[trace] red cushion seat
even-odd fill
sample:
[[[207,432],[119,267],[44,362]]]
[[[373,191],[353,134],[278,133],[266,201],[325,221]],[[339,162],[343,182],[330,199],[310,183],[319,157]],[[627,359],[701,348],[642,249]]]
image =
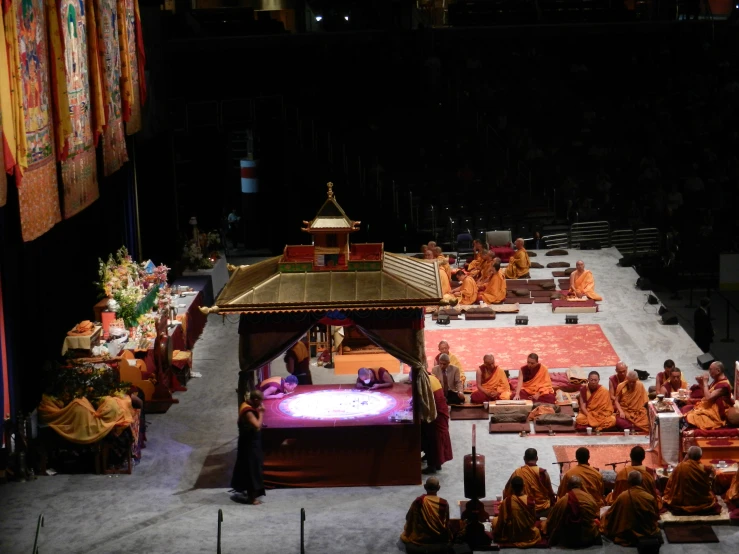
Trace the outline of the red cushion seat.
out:
[[[512,248],[504,246],[505,247],[491,247],[490,250],[494,255],[496,257],[500,258],[502,262],[507,263],[510,259],[515,253],[515,252]]]

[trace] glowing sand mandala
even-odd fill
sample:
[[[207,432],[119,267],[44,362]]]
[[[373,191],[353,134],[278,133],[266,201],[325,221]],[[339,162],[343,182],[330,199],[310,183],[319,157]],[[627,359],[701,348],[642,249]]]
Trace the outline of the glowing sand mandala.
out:
[[[289,416],[298,418],[319,420],[348,419],[355,419],[379,415],[392,409],[396,406],[396,400],[392,396],[378,392],[369,392],[334,390],[326,390],[299,394],[283,399],[279,405],[279,410]]]

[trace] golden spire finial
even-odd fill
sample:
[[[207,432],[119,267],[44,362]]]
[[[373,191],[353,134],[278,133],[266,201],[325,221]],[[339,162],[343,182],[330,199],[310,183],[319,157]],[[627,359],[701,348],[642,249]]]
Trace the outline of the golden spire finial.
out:
[[[328,190],[328,198],[330,199],[334,197],[333,189],[333,185],[334,186],[332,182],[328,182],[327,184]]]

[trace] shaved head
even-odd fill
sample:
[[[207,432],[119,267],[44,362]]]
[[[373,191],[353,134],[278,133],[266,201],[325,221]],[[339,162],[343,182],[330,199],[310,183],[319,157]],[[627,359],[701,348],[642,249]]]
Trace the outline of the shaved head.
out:
[[[693,446],[688,449],[687,455],[689,459],[694,461],[698,461],[701,459],[702,455],[702,449],[697,446]]]
[[[578,260],[576,263],[576,268],[579,270],[584,270],[585,265],[583,261],[582,260]]]
[[[582,488],[583,482],[581,477],[576,475],[572,475],[568,480],[568,489],[571,490],[578,488]]]
[[[428,477],[425,483],[424,487],[427,491],[436,492],[440,490],[440,483],[438,477]]]
[[[483,358],[483,363],[487,364],[494,365],[494,355],[492,354],[485,354]]]
[[[626,376],[627,380],[634,382],[638,381],[638,375],[635,371],[631,370],[627,372]]]
[[[627,478],[629,486],[633,487],[634,486],[640,486],[643,481],[643,477],[641,472],[634,470],[629,473]]]
[[[518,238],[515,240],[515,244],[518,249],[523,248],[524,244],[524,239],[522,238]]]

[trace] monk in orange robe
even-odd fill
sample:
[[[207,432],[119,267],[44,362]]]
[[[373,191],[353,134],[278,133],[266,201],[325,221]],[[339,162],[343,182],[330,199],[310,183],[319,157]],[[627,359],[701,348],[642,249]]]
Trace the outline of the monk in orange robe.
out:
[[[578,465],[568,470],[560,479],[560,486],[558,492],[558,497],[564,497],[567,493],[567,485],[571,477],[576,476],[580,478],[582,482],[582,490],[589,494],[597,504],[599,508],[605,505],[604,494],[604,483],[603,478],[600,472],[588,464],[590,454],[588,449],[584,447],[579,447],[575,454]]]
[[[557,403],[548,369],[544,364],[539,363],[538,354],[532,353],[528,356],[527,365],[520,368],[515,394],[513,400],[525,399],[530,399],[536,402],[549,403],[553,404]]]
[[[524,482],[521,477],[516,476],[511,479],[511,494],[500,504],[498,515],[493,522],[493,538],[498,543],[519,548],[533,547],[541,541],[541,535],[539,530],[536,526],[537,521],[535,504],[533,498],[524,493]]]
[[[675,515],[697,515],[718,514],[722,511],[712,490],[712,481],[715,471],[712,465],[705,465],[700,462],[702,455],[702,448],[693,446],[688,449],[686,458],[678,464],[669,478],[663,496],[663,500],[666,507]]]
[[[734,400],[732,396],[730,383],[724,374],[724,365],[720,362],[713,362],[709,368],[709,375],[714,381],[709,385],[708,376],[702,375],[696,379],[703,389],[703,397],[686,416],[687,423],[704,430],[711,430],[726,426],[726,410],[734,405]]]
[[[585,266],[582,260],[576,261],[576,270],[570,274],[570,287],[568,292],[568,296],[579,298],[587,297],[589,299],[597,301],[601,301],[602,297],[595,292],[594,287],[594,278],[591,270],[585,270]]]
[[[656,383],[654,389],[654,391],[659,393],[660,390],[664,384],[666,382],[670,379],[670,375],[671,371],[675,368],[675,364],[673,360],[667,358],[663,365],[663,371],[656,375]],[[650,387],[650,392],[652,392],[651,389]]]
[[[507,291],[506,281],[504,271],[500,269],[500,264],[493,264],[493,271],[491,277],[484,285],[480,286],[481,294],[481,299],[487,304],[500,304],[505,300]]]
[[[442,264],[440,264],[439,269],[439,273],[442,295],[442,300],[455,306],[458,301],[457,297],[452,294],[451,283],[449,277],[444,268]],[[447,267],[449,262],[444,262]]]
[[[585,430],[586,426],[599,430],[616,427],[616,418],[614,414],[614,409],[608,391],[598,383],[600,378],[598,371],[591,371],[588,376],[588,384],[581,387],[578,400],[579,406],[579,412],[576,418],[576,426],[578,430]]]
[[[615,403],[616,391],[618,387],[621,383],[625,382],[628,370],[628,366],[624,362],[620,361],[616,365],[615,370],[615,374],[610,376],[608,382],[609,388],[609,392],[613,406],[615,407]]]
[[[473,242],[473,247],[474,255],[473,260],[466,265],[466,269],[473,277],[477,277],[477,273],[479,272],[482,261],[482,251],[485,250],[480,240],[476,239]]]
[[[524,247],[524,241],[522,238],[518,238],[515,242],[517,251],[509,260],[509,264],[505,271],[505,277],[508,279],[528,278],[530,269],[530,260],[527,252]]]
[[[629,371],[625,382],[621,383],[617,388],[615,402],[615,407],[618,414],[617,425],[620,429],[634,429],[646,432],[649,430],[648,414],[645,405],[648,400],[648,395],[646,390],[642,383],[638,381],[638,375],[633,371]]]
[[[426,493],[415,499],[407,513],[405,526],[400,538],[406,545],[414,545],[418,547],[427,547],[441,545],[448,545],[451,541],[451,534],[448,528],[449,520],[449,506],[447,501],[437,495],[440,488],[439,480],[435,477],[429,477],[424,486]]]
[[[472,305],[478,303],[478,288],[477,284],[472,276],[466,275],[460,287],[453,289],[452,293],[460,298],[459,303],[461,305]]]
[[[600,527],[600,532],[613,542],[622,546],[637,546],[641,538],[657,538],[661,541],[661,534],[658,525],[659,513],[655,506],[654,497],[645,490],[643,483],[643,474],[638,471],[631,471],[628,475],[628,492],[619,496],[604,515]]]
[[[517,476],[523,479],[524,485],[524,493],[533,499],[535,506],[537,517],[542,517],[546,515],[554,502],[555,497],[550,478],[548,473],[545,469],[537,467],[538,455],[536,449],[530,448],[524,452],[524,460],[525,464],[514,471],[510,477],[505,487],[503,495],[505,499],[512,494],[511,480]]]
[[[663,381],[662,385],[658,390],[659,394],[664,394],[666,398],[672,398],[673,396],[678,394],[681,389],[686,390],[690,387],[687,382],[683,380],[682,374],[680,368],[675,367],[670,371],[670,376],[668,380]]]
[[[549,546],[559,545],[569,548],[581,548],[593,545],[600,536],[598,517],[600,508],[591,495],[584,491],[582,479],[578,476],[571,476],[567,482],[567,493],[560,496],[550,513],[546,526],[546,531],[549,536]]]
[[[494,356],[491,354],[486,354],[483,359],[483,364],[480,365],[476,373],[477,385],[477,390],[471,395],[471,403],[476,404],[481,404],[486,401],[507,400],[511,399],[511,392],[510,385],[504,371],[495,364]]]
[[[475,277],[478,287],[486,285],[491,278],[494,270],[494,259],[490,250],[485,250],[481,252],[481,261],[478,272],[472,277]]]
[[[634,446],[630,452],[630,458],[631,464],[624,467],[617,472],[615,484],[613,490],[606,499],[606,504],[613,504],[622,493],[630,489],[629,480],[629,475],[634,471],[641,473],[640,485],[642,489],[654,498],[656,512],[662,509],[662,500],[656,485],[654,470],[644,465],[644,460],[646,456],[645,449],[641,446]]]

